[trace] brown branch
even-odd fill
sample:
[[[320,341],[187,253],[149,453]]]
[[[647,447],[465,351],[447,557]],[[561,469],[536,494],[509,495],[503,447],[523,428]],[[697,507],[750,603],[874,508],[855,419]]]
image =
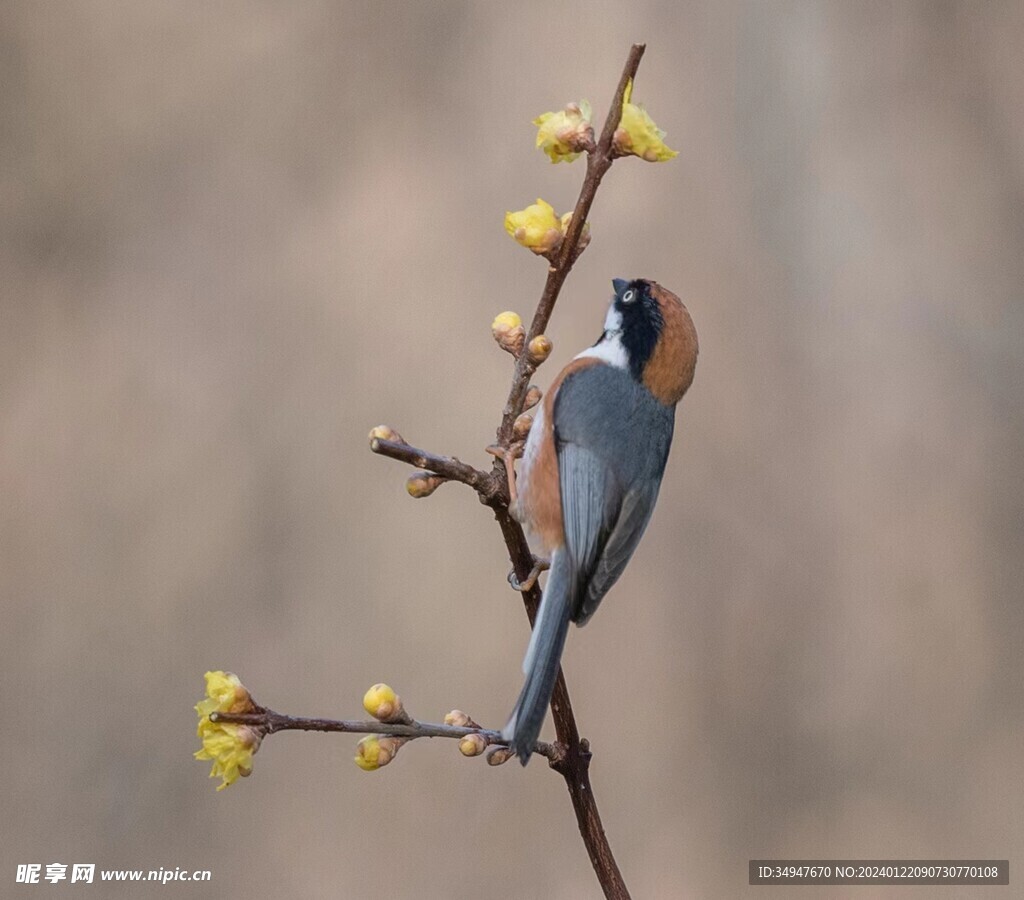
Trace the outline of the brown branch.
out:
[[[557,756],[548,756],[550,766],[565,778],[582,838],[606,899],[629,900],[629,893],[606,838],[589,779],[590,744],[580,737],[564,676],[560,669],[552,695],[551,708],[557,739]],[[630,79],[634,78],[646,47],[642,43],[631,47],[597,145],[588,152],[587,170],[566,235],[549,269],[545,286],[526,337],[526,345],[546,329],[562,287],[577,258],[580,238],[598,187],[615,158],[611,142],[620,121],[625,91]],[[483,503],[492,507],[504,538],[517,579],[526,581],[535,563],[521,525],[512,518],[508,510],[507,480],[502,459],[497,458],[491,473],[485,473],[452,458],[438,456],[391,441],[375,439],[370,443],[373,451],[475,487]],[[523,408],[531,377],[539,364],[525,351],[517,356],[512,383],[497,432],[497,446],[508,450],[513,440],[513,425]],[[532,627],[542,595],[536,585],[521,595]]]
[[[500,491],[496,486],[494,477],[491,473],[480,471],[456,458],[434,454],[411,446],[405,443],[377,438],[373,438],[369,444],[372,452],[401,461],[473,487],[480,495],[483,502],[488,503],[500,497]]]

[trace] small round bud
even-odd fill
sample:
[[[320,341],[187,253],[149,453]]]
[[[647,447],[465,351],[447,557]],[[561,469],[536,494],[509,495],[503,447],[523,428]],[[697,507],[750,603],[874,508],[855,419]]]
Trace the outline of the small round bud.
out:
[[[486,760],[489,766],[500,766],[516,755],[511,748],[504,746],[493,746],[488,748],[486,755]]]
[[[551,340],[545,335],[538,335],[530,341],[528,350],[531,361],[536,365],[543,363],[549,356],[553,348]]]
[[[472,733],[464,737],[460,740],[459,747],[461,753],[465,756],[470,757],[474,757],[483,753],[487,747],[487,739],[482,735],[478,733]]]
[[[357,745],[357,754],[354,758],[355,764],[365,771],[373,771],[385,764],[380,761],[380,735],[370,734],[362,738]]]
[[[543,397],[542,391],[535,385],[530,384],[524,402],[524,409],[529,409],[537,405]]]
[[[442,484],[447,480],[441,476],[426,472],[416,472],[407,479],[406,486],[406,490],[411,497],[418,499],[428,497]]]
[[[364,709],[372,716],[382,722],[395,722],[403,718],[404,711],[400,697],[396,695],[392,688],[386,684],[378,683],[369,688],[363,698]]]
[[[517,356],[521,353],[525,342],[525,330],[519,315],[511,311],[506,311],[501,313],[493,320],[491,328],[494,339],[505,351]]]
[[[444,718],[444,724],[449,726],[460,727],[479,727],[471,718],[470,716],[461,710],[455,709],[446,714]]]
[[[533,416],[527,413],[518,416],[513,425],[513,433],[516,438],[520,440],[524,439],[529,433],[534,421]]]
[[[370,430],[368,435],[368,439],[371,443],[376,439],[384,440],[396,443],[405,444],[406,442],[398,432],[386,425],[379,425]]]

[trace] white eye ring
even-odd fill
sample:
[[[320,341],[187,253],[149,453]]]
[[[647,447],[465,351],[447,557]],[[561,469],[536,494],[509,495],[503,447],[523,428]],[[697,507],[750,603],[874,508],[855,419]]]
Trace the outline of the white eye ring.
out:
[[[626,304],[633,302],[636,296],[636,292],[635,289],[629,289],[623,294],[622,298],[622,302]]]

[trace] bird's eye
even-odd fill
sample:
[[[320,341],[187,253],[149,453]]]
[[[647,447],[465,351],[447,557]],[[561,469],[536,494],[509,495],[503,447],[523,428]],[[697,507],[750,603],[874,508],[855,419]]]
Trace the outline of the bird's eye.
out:
[[[622,302],[626,304],[632,303],[636,297],[636,293],[635,289],[629,289],[623,294],[622,298]]]

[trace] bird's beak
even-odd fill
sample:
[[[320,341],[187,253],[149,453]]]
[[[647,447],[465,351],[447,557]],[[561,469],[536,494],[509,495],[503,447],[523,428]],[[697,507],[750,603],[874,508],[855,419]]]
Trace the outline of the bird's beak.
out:
[[[614,278],[612,282],[616,297],[620,296],[627,287],[629,282],[627,280],[619,278]]]

